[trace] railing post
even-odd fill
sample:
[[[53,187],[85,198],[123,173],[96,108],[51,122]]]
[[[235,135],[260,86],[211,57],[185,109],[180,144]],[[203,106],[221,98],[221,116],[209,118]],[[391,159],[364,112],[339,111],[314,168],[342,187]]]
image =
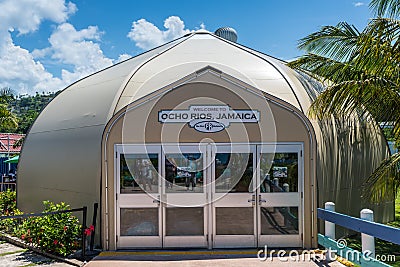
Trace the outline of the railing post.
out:
[[[327,221],[325,221],[325,236],[326,236],[334,240],[335,240],[335,224]],[[335,210],[335,203],[331,202],[326,202],[325,205],[325,210],[332,211],[334,212]]]
[[[335,224],[327,221],[325,221],[325,236],[326,236],[334,240],[335,240]],[[329,261],[334,261],[335,259],[335,254],[331,252],[330,248],[328,248],[327,253],[326,251],[325,258]],[[326,202],[325,205],[325,209],[329,211],[335,211],[335,203],[331,202]]]
[[[94,228],[94,230],[91,234],[90,241],[90,251],[93,251],[94,246],[94,242],[96,227],[97,211],[98,207],[98,203],[94,203],[93,216],[92,220],[92,224]]]
[[[365,255],[375,259],[375,242],[374,237],[366,234],[361,233],[362,252],[364,253],[367,251],[371,253],[370,255]],[[360,218],[365,220],[373,222],[374,220],[373,211],[369,209],[362,209],[360,213]]]
[[[85,230],[87,226],[86,224],[87,214],[87,207],[85,206],[83,206],[82,223],[82,251],[81,255],[83,260],[85,259],[86,251],[86,239]]]

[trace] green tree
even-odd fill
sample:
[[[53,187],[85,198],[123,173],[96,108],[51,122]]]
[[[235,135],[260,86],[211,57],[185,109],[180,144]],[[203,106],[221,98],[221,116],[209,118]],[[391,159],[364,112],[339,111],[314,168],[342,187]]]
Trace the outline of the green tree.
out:
[[[393,127],[392,136],[398,148],[400,144],[400,23],[399,19],[400,11],[400,0],[372,0],[369,5],[375,13],[376,18],[371,19],[366,27],[361,31],[346,22],[341,22],[335,26],[324,26],[318,31],[307,36],[299,41],[299,48],[306,51],[305,55],[290,63],[289,66],[308,72],[311,76],[329,85],[314,101],[309,111],[310,115],[322,119],[328,116],[348,116],[354,114],[361,117],[370,116],[383,125]],[[387,199],[392,199],[398,191],[400,184],[400,153],[396,153],[382,162],[380,166],[371,176],[366,179],[363,192],[364,197],[377,202]]]
[[[12,99],[9,103],[9,106],[13,111],[16,115],[18,120],[18,127],[11,132],[21,133],[25,134],[27,133],[41,111],[55,96],[58,92],[56,93],[49,93],[47,94],[43,93],[41,94],[37,93],[34,95],[28,95],[17,97],[12,97]]]
[[[18,125],[18,121],[16,116],[11,110],[9,107],[9,103],[14,99],[12,92],[9,88],[4,88],[0,89],[0,131],[5,132],[3,131],[9,132],[16,128]]]
[[[16,130],[17,133],[22,133],[26,134],[36,119],[39,114],[39,112],[35,110],[28,109],[20,114],[18,117],[19,117],[19,122],[18,126]]]

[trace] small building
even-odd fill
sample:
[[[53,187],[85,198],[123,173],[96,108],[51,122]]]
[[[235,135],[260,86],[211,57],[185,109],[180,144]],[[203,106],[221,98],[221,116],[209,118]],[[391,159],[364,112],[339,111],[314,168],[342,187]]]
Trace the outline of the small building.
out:
[[[0,133],[0,174],[5,175],[6,173],[7,175],[10,170],[16,170],[17,164],[15,163],[5,163],[3,162],[14,156],[19,154],[21,152],[22,142],[21,143],[21,145],[18,145],[18,141],[25,137],[25,134],[7,133]]]
[[[215,248],[242,247],[316,247],[318,228],[316,210],[326,201],[335,201],[337,211],[357,216],[361,208],[373,208],[377,221],[386,221],[394,217],[393,201],[375,206],[361,198],[360,188],[363,182],[389,153],[387,143],[378,126],[371,120],[354,117],[329,119],[322,121],[310,119],[307,112],[311,103],[324,87],[309,77],[286,66],[285,62],[234,42],[237,36],[233,30],[225,28],[215,34],[202,30],[192,33],[84,78],[71,85],[53,99],[38,117],[26,138],[19,164],[18,207],[24,211],[40,211],[42,200],[63,201],[74,207],[91,206],[97,201],[100,205],[98,220],[98,243],[103,249],[192,247]]]

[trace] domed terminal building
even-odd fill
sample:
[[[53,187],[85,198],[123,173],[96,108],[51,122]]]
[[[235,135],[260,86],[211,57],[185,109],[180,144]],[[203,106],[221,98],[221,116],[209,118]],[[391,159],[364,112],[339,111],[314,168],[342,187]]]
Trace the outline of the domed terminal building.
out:
[[[362,199],[360,189],[364,179],[369,176],[389,153],[386,141],[378,126],[370,120],[360,120],[355,117],[319,121],[308,117],[307,112],[313,100],[324,88],[305,74],[286,67],[285,62],[238,44],[236,32],[229,28],[220,28],[214,34],[204,30],[199,30],[84,78],[69,86],[53,99],[41,113],[27,135],[20,159],[18,174],[18,207],[24,211],[31,212],[41,210],[43,200],[63,201],[74,207],[88,206],[91,217],[93,203],[98,202],[100,207],[97,220],[97,243],[105,250],[132,248],[188,248],[281,247],[315,248],[317,244],[318,223],[316,211],[326,200],[335,202],[337,211],[357,217],[362,208],[370,207],[375,210],[375,221],[386,221],[393,218],[394,208],[393,201],[374,206]]]

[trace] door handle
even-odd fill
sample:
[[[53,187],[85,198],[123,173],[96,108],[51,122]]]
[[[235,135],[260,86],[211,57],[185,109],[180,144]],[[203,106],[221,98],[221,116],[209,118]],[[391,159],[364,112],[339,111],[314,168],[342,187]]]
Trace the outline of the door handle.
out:
[[[255,194],[254,196],[253,194],[251,199],[248,199],[249,204],[251,201],[253,207],[255,204]]]
[[[261,195],[259,195],[259,203],[264,203],[268,202],[264,199],[263,200]]]

